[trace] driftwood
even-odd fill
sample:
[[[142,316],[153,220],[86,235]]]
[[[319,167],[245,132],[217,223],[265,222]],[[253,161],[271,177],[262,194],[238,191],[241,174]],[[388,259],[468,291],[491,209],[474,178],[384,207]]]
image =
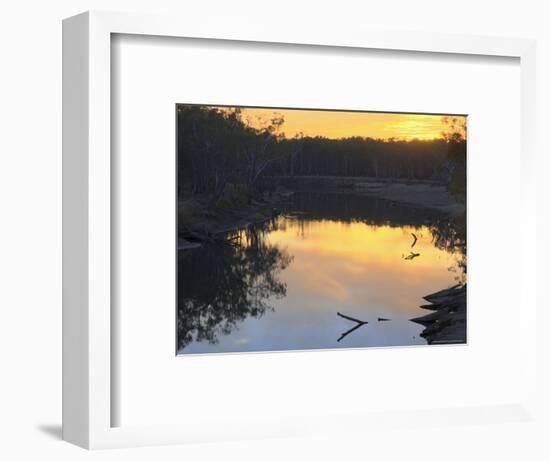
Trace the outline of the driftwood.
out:
[[[405,257],[404,255],[403,258],[403,259],[408,260],[412,260],[417,257],[420,256],[420,253],[415,253],[411,251],[409,255]]]
[[[413,233],[411,233],[411,234],[413,238],[414,239],[412,244],[411,247],[412,248],[414,247],[417,242],[417,240],[418,240],[416,235]]]
[[[380,316],[377,320],[379,321],[377,322],[387,321],[391,321],[391,319],[384,318],[380,318]]]

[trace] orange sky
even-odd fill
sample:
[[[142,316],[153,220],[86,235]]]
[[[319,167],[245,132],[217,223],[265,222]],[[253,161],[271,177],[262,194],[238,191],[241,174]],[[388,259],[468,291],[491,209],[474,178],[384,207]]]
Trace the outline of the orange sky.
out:
[[[438,115],[361,112],[328,111],[316,110],[268,109],[243,108],[241,113],[244,120],[253,126],[257,126],[270,120],[276,114],[284,117],[285,122],[280,130],[290,139],[301,132],[306,136],[321,136],[334,139],[356,136],[387,139],[392,137],[410,139],[414,138],[423,139],[441,138],[441,131],[448,131],[448,126],[443,123],[444,116]],[[452,116],[462,120],[467,117],[461,116]]]

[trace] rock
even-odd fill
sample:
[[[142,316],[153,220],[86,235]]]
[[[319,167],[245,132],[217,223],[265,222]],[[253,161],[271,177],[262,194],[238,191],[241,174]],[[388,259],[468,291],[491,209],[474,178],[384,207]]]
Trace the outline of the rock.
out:
[[[466,285],[455,285],[455,286],[433,293],[424,297],[430,304],[419,306],[424,309],[434,310],[433,313],[411,319],[411,321],[426,326],[420,336],[426,339],[429,344],[435,344],[466,343],[466,320],[467,316],[466,303]]]

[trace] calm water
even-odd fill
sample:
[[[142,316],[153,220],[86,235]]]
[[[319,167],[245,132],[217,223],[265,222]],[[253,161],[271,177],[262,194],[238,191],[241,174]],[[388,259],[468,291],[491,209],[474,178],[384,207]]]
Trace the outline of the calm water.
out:
[[[193,250],[180,251],[178,257],[178,354],[197,353],[270,351],[427,344],[419,335],[424,328],[408,319],[428,313],[420,308],[423,296],[455,284],[461,278],[460,255],[455,249],[456,232],[447,219],[436,213],[353,194],[325,194],[300,192],[296,194],[282,214],[272,221],[232,235],[225,241]],[[349,332],[359,324],[337,314],[368,322]],[[411,252],[420,254],[409,260]],[[414,234],[419,238],[413,248]]]

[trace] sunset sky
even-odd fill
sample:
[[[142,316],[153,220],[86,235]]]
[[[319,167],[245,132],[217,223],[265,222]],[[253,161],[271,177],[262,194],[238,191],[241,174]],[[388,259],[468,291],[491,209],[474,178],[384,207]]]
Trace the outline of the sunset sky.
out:
[[[285,121],[281,129],[287,138],[291,138],[302,132],[304,136],[321,136],[334,139],[356,136],[387,139],[392,137],[410,139],[414,138],[423,139],[441,138],[441,132],[447,131],[449,127],[443,123],[443,115],[405,114],[364,112],[347,112],[312,110],[242,108],[242,113],[243,120],[255,127],[270,120],[276,114],[284,117]],[[467,117],[461,116],[452,116],[462,120]]]

